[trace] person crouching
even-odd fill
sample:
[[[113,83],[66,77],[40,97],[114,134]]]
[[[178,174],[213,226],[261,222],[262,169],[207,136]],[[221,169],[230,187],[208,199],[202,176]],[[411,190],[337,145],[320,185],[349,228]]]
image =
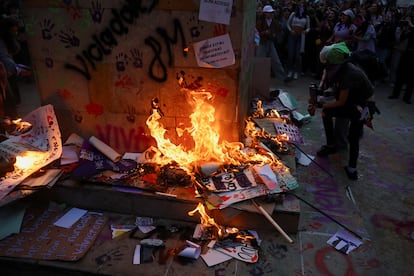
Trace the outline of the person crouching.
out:
[[[350,51],[344,42],[343,42],[324,47],[320,53],[320,61],[326,65],[326,73],[336,92],[334,101],[323,103],[322,110],[322,117],[326,140],[326,145],[322,146],[317,155],[323,157],[336,153],[338,150],[335,139],[334,122],[333,118],[345,118],[350,120],[348,141],[349,145],[349,155],[348,166],[344,167],[347,177],[351,180],[358,180],[357,166],[357,162],[359,154],[359,141],[361,137],[364,124],[364,120],[361,117],[361,112],[364,108],[368,99],[373,95],[374,88],[363,70],[349,61]]]

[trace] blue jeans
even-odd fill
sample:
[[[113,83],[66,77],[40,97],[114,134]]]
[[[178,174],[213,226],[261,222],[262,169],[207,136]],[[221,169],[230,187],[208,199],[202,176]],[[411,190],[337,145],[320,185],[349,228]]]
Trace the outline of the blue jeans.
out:
[[[260,44],[256,52],[256,56],[259,57],[269,57],[271,60],[271,70],[274,75],[279,79],[284,80],[286,77],[286,73],[281,62],[278,54],[274,44],[272,41],[267,41],[263,44]]]

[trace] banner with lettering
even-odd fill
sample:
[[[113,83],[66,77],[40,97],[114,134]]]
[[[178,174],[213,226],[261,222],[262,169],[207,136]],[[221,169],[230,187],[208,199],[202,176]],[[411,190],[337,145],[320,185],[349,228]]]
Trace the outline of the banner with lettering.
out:
[[[98,235],[106,224],[107,218],[102,215],[87,213],[80,218],[71,228],[64,228],[53,225],[65,212],[37,207],[28,209],[24,217],[20,233],[12,235],[0,241],[0,256],[30,258],[30,259],[53,260],[76,261],[83,257],[93,244]]]

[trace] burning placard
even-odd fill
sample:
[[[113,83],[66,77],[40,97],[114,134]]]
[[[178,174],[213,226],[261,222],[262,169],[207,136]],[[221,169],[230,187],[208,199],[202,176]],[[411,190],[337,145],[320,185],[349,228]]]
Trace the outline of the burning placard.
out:
[[[253,175],[249,168],[243,171],[239,172],[234,172],[224,173],[208,178],[204,178],[201,183],[206,186],[210,191],[219,192],[235,191],[236,190],[246,189],[256,185]]]
[[[304,142],[299,130],[299,129],[297,126],[288,124],[281,122],[275,122],[274,125],[276,129],[278,134],[283,134],[287,135],[289,141],[293,143],[298,143],[303,144]]]
[[[29,122],[32,126],[31,130],[21,135],[11,136],[6,140],[0,143],[0,154],[9,158],[16,158],[16,161],[13,172],[8,172],[0,181],[0,200],[2,200],[18,185],[27,177],[60,157],[62,153],[62,147],[61,136],[58,123],[52,105],[47,105],[37,109],[26,116],[22,121]]]

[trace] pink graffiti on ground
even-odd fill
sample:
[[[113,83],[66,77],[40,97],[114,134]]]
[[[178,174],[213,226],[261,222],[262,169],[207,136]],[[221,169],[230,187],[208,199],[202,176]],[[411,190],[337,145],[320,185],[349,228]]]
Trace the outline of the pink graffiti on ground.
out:
[[[377,269],[377,268],[381,267],[381,262],[377,259],[374,258],[370,259],[367,260],[362,258],[358,258],[357,261],[358,266],[362,267],[367,270]]]
[[[329,178],[323,179],[314,179],[314,192],[313,190],[314,195],[315,205],[319,208],[332,215],[343,216],[349,214],[349,210],[345,205],[345,198],[341,189],[337,182]]]
[[[322,223],[318,221],[315,221],[313,222],[306,227],[307,229],[308,231],[308,229],[311,230],[317,230],[321,228],[322,227]]]
[[[401,186],[403,185],[397,185],[394,183],[387,183],[380,181],[376,183],[373,184],[376,186],[385,190],[386,190],[394,192],[399,192],[404,193],[413,192],[414,190],[414,186],[413,188],[405,187]]]
[[[85,106],[87,113],[91,115],[95,115],[96,118],[104,113],[104,108],[101,104],[91,103]]]
[[[314,247],[315,246],[311,243],[307,243],[303,246],[302,253],[310,249],[313,249]]]
[[[392,231],[396,234],[401,238],[411,241],[413,241],[410,234],[414,232],[414,221],[402,221],[389,217],[389,216],[377,214],[378,215],[373,215],[371,218],[371,223],[378,227],[384,228],[384,229]]]
[[[320,249],[316,252],[314,260],[315,260],[315,265],[318,271],[323,275],[329,276],[333,276],[338,275],[338,270],[334,271],[330,271],[325,262],[325,260],[328,260],[327,254],[331,253],[335,253],[338,256],[340,256],[344,258],[346,262],[347,267],[346,265],[345,271],[339,275],[352,276],[356,276],[357,274],[354,269],[353,266],[352,262],[349,256],[341,253],[336,250],[335,248],[331,247],[326,247],[321,249]]]
[[[62,89],[57,89],[57,92],[56,92],[59,97],[66,101],[71,99],[74,98],[72,94],[68,89],[64,88]]]

